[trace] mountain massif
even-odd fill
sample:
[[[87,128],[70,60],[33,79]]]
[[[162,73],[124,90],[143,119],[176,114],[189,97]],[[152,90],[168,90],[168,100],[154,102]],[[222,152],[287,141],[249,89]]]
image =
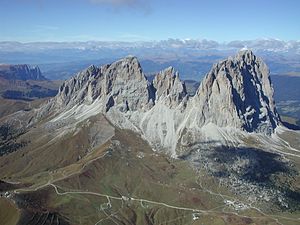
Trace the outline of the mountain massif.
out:
[[[0,77],[5,79],[12,80],[46,80],[46,79],[42,74],[38,66],[30,67],[30,66],[26,64],[14,65],[0,64]]]
[[[163,149],[175,156],[180,145],[193,137],[193,141],[200,140],[204,137],[208,139],[216,139],[216,135],[209,136],[205,130],[205,127],[231,128],[248,132],[257,132],[271,135],[280,122],[273,98],[273,92],[268,69],[265,63],[254,55],[252,51],[246,50],[238,53],[235,57],[231,57],[214,65],[202,82],[195,95],[191,98],[187,93],[185,85],[180,79],[178,74],[172,66],[158,73],[152,82],[148,82],[136,57],[130,56],[111,64],[100,67],[91,66],[65,82],[60,88],[57,96],[41,109],[41,114],[46,114],[54,112],[57,116],[51,121],[72,122],[77,123],[81,120],[102,112],[114,125],[124,129],[130,129],[140,134],[151,144],[153,148],[159,150]]]
[[[168,224],[298,224],[300,208],[299,171],[299,133],[283,127],[274,102],[272,85],[267,65],[250,50],[242,50],[235,55],[215,64],[202,81],[194,96],[188,95],[186,87],[173,67],[169,67],[157,73],[151,82],[147,79],[136,57],[129,56],[115,62],[98,67],[93,65],[75,75],[60,86],[57,95],[33,110],[16,112],[0,120],[0,189],[7,200],[14,202],[9,211],[17,217],[20,224],[76,224],[145,224],[149,225]],[[0,201],[0,209],[6,207],[8,203]]]

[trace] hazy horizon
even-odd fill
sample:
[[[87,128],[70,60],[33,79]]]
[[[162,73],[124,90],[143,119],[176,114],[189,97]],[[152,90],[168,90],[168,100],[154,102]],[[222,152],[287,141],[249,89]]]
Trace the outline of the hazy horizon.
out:
[[[260,37],[252,39],[235,39],[224,41],[218,41],[213,39],[201,38],[182,38],[170,37],[165,39],[151,40],[130,40],[126,41],[118,40],[99,40],[95,39],[87,40],[76,40],[78,41],[70,40],[63,40],[59,41],[59,40],[55,41],[55,40],[25,41],[0,40],[0,43],[9,42],[15,42],[23,44],[38,43],[80,43],[97,42],[102,43],[100,42],[107,43],[156,43],[160,42],[173,40],[176,41],[183,41],[181,42],[190,41],[196,41],[200,42],[205,41],[213,41],[221,45],[225,45],[236,41],[246,42],[251,41],[270,41],[291,42],[300,42],[300,38],[298,39],[292,39],[286,40],[273,37]]]

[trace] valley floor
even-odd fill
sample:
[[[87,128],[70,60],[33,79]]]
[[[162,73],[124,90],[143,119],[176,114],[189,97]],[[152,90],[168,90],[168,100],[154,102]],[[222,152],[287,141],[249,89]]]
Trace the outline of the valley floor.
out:
[[[153,152],[148,145],[132,132],[117,132],[113,140],[91,153],[85,158],[78,161],[71,166],[62,167],[52,171],[45,171],[33,177],[19,178],[16,183],[20,182],[30,184],[26,187],[19,187],[14,191],[10,191],[10,197],[18,206],[21,210],[21,219],[19,224],[85,224],[97,225],[104,224],[194,224],[282,224],[286,225],[299,224],[300,220],[300,211],[293,212],[273,206],[267,203],[251,201],[241,194],[237,194],[228,184],[213,176],[206,169],[194,170],[186,160],[174,159],[159,153]],[[16,221],[7,221],[5,225],[16,224]],[[12,213],[19,210],[13,209]]]

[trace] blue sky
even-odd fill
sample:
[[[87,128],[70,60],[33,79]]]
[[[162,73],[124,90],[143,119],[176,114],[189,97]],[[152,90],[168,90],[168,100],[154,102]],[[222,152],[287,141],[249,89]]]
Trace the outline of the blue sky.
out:
[[[173,38],[211,39],[221,42],[235,40],[245,40],[263,38],[276,38],[284,40],[300,40],[300,0],[212,0],[124,0],[1,0],[0,9],[0,41],[19,41],[23,42],[40,41],[83,41],[94,40],[117,41],[140,41],[159,40]]]

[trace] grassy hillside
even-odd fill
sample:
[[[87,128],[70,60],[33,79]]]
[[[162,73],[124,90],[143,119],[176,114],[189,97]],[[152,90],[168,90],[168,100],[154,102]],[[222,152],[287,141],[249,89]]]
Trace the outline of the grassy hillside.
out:
[[[22,135],[27,138],[31,137],[31,151],[28,146],[21,150],[0,158],[1,179],[23,183],[27,187],[16,187],[16,193],[12,197],[22,211],[21,224],[27,224],[31,225],[39,223],[51,224],[80,224],[84,225],[107,224],[143,224],[148,225],[171,224],[177,225],[184,224],[217,224],[282,224],[291,225],[298,224],[299,213],[281,209],[271,203],[249,203],[246,196],[238,194],[225,183],[220,183],[220,179],[204,169],[196,170],[185,160],[171,158],[158,152],[154,152],[147,143],[141,137],[130,131],[115,128],[113,137],[108,141],[87,152],[83,151],[87,146],[89,137],[86,135],[98,121],[105,126],[103,131],[112,128],[100,117],[96,117],[91,121],[77,126],[85,128],[79,132],[72,132],[64,138],[58,140],[46,148],[49,139],[37,138],[38,130]]]
[[[14,206],[12,202],[2,197],[0,197],[0,217],[1,225],[17,225],[18,222],[20,218],[20,211]]]

